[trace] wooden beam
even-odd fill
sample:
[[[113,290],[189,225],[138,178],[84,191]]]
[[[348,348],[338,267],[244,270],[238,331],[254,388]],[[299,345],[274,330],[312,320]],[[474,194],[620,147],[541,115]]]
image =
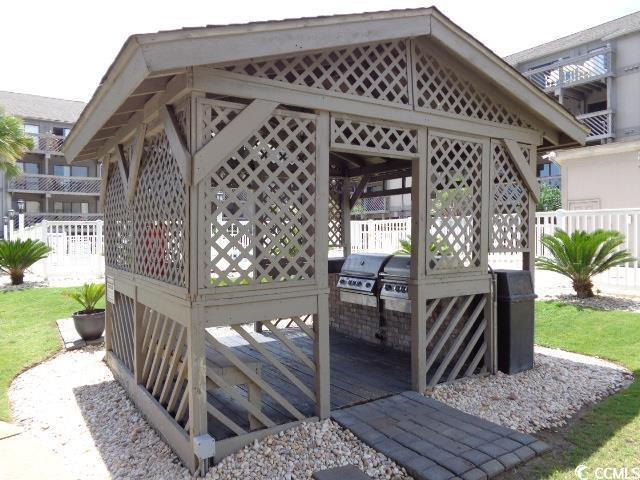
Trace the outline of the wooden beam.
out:
[[[114,115],[119,115],[125,113],[130,113],[139,111],[143,109],[145,104],[148,100],[148,98],[144,96],[137,96],[133,97],[129,97],[118,109]]]
[[[126,124],[119,128],[115,135],[101,147],[96,156],[100,157],[108,152],[115,147],[118,143],[122,143],[133,134],[139,125],[158,110],[160,106],[172,103],[179,97],[189,90],[189,83],[186,75],[177,75],[168,83],[165,91],[157,94],[147,101],[143,110],[136,113],[130,117]]]
[[[191,185],[191,155],[188,149],[184,136],[181,134],[179,124],[172,106],[164,105],[160,107],[160,114],[171,149],[172,153],[179,165],[184,180],[187,185]]]
[[[354,192],[351,196],[349,201],[350,209],[352,209],[357,201],[360,197],[365,189],[371,175],[365,174],[361,179]]]
[[[389,190],[384,189],[380,191],[370,192],[363,192],[360,196],[360,198],[373,198],[377,197],[397,195],[410,194],[412,189],[410,188],[405,188],[387,189]]]
[[[102,160],[102,173],[100,193],[99,200],[99,204],[98,209],[104,213],[105,199],[107,186],[108,182],[108,178],[110,163],[110,155],[106,155]]]
[[[226,157],[234,152],[242,141],[265,122],[279,104],[275,102],[262,100],[255,100],[244,109],[219,133],[198,151],[194,154],[194,170],[193,183],[197,184],[223,161]]]
[[[410,168],[410,164],[406,161],[395,160],[391,160],[386,162],[382,164],[378,164],[368,165],[364,167],[353,169],[346,170],[349,177],[355,177],[360,176],[366,174],[371,174],[388,172],[400,169],[407,170],[405,169]]]
[[[143,152],[146,129],[146,124],[142,123],[138,128],[133,152],[129,164],[128,201],[130,205],[133,203],[136,191],[138,174]]]
[[[124,160],[125,158],[124,153],[124,149],[122,144],[118,144],[115,151],[117,159],[117,163],[122,182],[125,189],[129,188],[128,187],[128,174],[124,164]]]
[[[515,141],[508,139],[503,139],[504,142],[518,171],[526,184],[529,191],[533,197],[536,203],[539,199],[539,185],[530,165],[529,165],[522,152],[519,146]]]
[[[165,76],[160,77],[148,78],[141,83],[131,94],[130,97],[142,95],[146,95],[153,94],[164,91],[171,77]]]

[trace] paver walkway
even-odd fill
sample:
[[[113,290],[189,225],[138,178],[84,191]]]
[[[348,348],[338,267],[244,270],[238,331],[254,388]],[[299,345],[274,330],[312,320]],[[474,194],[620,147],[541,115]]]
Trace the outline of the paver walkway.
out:
[[[333,419],[351,431],[364,442],[387,456],[403,467],[417,480],[441,480],[458,478],[473,480],[491,478],[550,449],[547,444],[533,437],[468,414],[415,392],[405,392],[397,395],[332,412]]]

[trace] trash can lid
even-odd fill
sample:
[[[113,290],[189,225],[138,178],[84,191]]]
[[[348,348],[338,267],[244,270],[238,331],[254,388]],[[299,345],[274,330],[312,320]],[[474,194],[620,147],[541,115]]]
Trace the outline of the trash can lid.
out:
[[[497,289],[496,294],[498,301],[504,301],[514,303],[524,301],[530,301],[536,298],[533,286],[530,272],[523,270],[494,270],[497,277]]]

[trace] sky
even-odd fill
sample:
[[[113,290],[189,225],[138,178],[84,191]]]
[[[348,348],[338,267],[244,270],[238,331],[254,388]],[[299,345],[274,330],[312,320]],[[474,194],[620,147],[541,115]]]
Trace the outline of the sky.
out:
[[[498,54],[504,56],[640,10],[640,0],[557,0],[513,1],[495,0],[428,0],[424,1],[400,0],[317,0],[313,1],[243,0],[218,1],[188,0],[68,0],[61,2],[31,0],[6,2],[1,9],[0,37],[3,46],[0,67],[0,89],[17,92],[88,101],[102,77],[129,35],[208,24],[223,24],[369,11],[436,6],[447,16]]]

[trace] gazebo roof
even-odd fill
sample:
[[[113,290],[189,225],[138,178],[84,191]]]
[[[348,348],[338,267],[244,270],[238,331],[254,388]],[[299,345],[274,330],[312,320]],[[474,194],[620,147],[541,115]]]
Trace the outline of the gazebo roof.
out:
[[[249,23],[240,25],[208,26],[134,35],[127,40],[102,80],[65,143],[64,150],[69,161],[101,157],[109,150],[115,138],[132,124],[136,116],[144,116],[169,98],[171,91],[184,88],[186,68],[190,67],[277,56],[387,40],[428,36],[441,43],[481,76],[487,77],[507,96],[513,99],[545,126],[544,137],[550,145],[583,144],[587,129],[559,104],[538,89],[497,55],[434,8],[427,8]]]

